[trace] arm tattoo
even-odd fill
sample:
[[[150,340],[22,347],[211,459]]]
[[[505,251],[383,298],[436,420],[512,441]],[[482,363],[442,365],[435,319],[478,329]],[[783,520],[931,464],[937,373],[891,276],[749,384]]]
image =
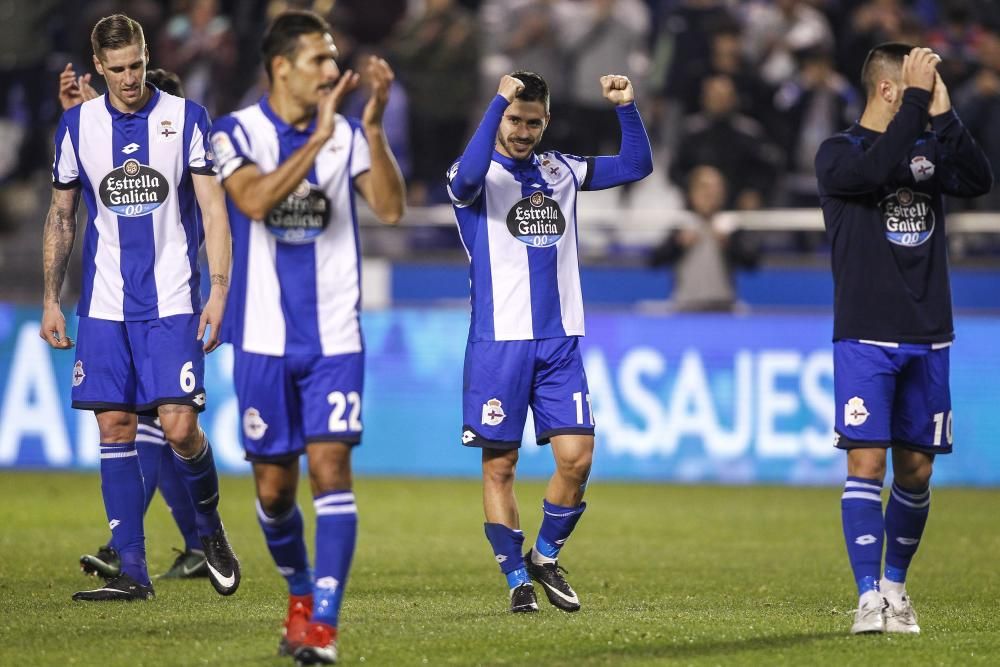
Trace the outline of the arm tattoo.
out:
[[[217,274],[211,274],[211,283],[213,286],[217,285],[223,287],[228,287],[229,283],[229,278],[225,275],[215,273]]]
[[[75,207],[77,199],[74,192],[72,201],[67,207],[67,202],[58,200],[58,195],[54,193],[45,224],[43,238],[44,301],[47,303],[58,302],[74,240],[76,231]]]

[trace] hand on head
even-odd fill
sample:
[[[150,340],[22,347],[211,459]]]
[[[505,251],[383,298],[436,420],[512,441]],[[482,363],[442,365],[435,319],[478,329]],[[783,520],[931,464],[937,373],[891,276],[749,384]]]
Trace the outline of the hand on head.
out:
[[[951,110],[950,96],[946,86],[939,73],[936,72],[936,78],[929,108],[929,115],[933,117],[947,112]]]
[[[903,58],[902,69],[902,83],[904,88],[915,87],[931,92],[934,88],[937,74],[936,68],[942,59],[928,47],[915,47]]]
[[[497,93],[512,103],[516,97],[525,87],[522,81],[509,75],[504,75],[501,79]]]

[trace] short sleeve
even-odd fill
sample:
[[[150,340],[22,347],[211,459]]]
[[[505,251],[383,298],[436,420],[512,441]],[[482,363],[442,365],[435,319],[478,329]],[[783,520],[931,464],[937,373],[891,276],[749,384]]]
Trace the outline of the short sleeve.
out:
[[[458,174],[461,160],[456,160],[447,171],[446,176],[447,191],[450,198],[456,208],[465,208],[472,205],[479,196],[482,190],[481,186],[475,190],[469,198],[464,200],[459,198],[455,193],[453,187],[453,182]]]
[[[225,116],[216,120],[212,125],[211,132],[210,148],[216,171],[220,181],[224,181],[241,167],[255,162],[251,159],[251,148],[248,136],[239,121],[234,116]]]
[[[60,120],[55,136],[55,152],[52,177],[53,186],[58,189],[72,189],[80,186],[78,160],[72,137],[71,127],[77,131],[79,123],[79,105],[63,114]]]
[[[188,157],[187,164],[190,171],[196,174],[211,175],[215,173],[212,152],[209,139],[211,124],[208,114],[205,108],[188,100],[186,100],[186,111],[191,132],[185,136],[188,140]]]

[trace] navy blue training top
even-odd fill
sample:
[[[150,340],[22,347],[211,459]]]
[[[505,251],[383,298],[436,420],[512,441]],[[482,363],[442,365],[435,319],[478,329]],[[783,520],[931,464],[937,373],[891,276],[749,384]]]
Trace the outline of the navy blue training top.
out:
[[[825,226],[832,245],[832,265],[834,281],[834,339],[861,339],[905,343],[933,343],[950,341],[954,338],[945,228],[943,195],[973,197],[989,192],[993,179],[988,159],[969,134],[953,110],[928,119],[929,92],[912,87],[905,90],[902,105],[883,134],[855,125],[823,142],[816,156],[816,170]]]

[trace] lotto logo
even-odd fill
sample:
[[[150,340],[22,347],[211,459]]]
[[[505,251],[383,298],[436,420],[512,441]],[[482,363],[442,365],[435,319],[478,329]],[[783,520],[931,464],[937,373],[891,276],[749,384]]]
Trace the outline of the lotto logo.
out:
[[[502,554],[495,554],[495,559],[498,564],[502,564],[507,560],[507,556]]]
[[[870,534],[859,536],[859,537],[855,539],[854,543],[861,546],[865,546],[873,544],[877,542],[877,538]]]
[[[335,591],[339,585],[339,581],[335,578],[331,576],[327,576],[321,578],[316,581],[316,587],[323,590]]]

